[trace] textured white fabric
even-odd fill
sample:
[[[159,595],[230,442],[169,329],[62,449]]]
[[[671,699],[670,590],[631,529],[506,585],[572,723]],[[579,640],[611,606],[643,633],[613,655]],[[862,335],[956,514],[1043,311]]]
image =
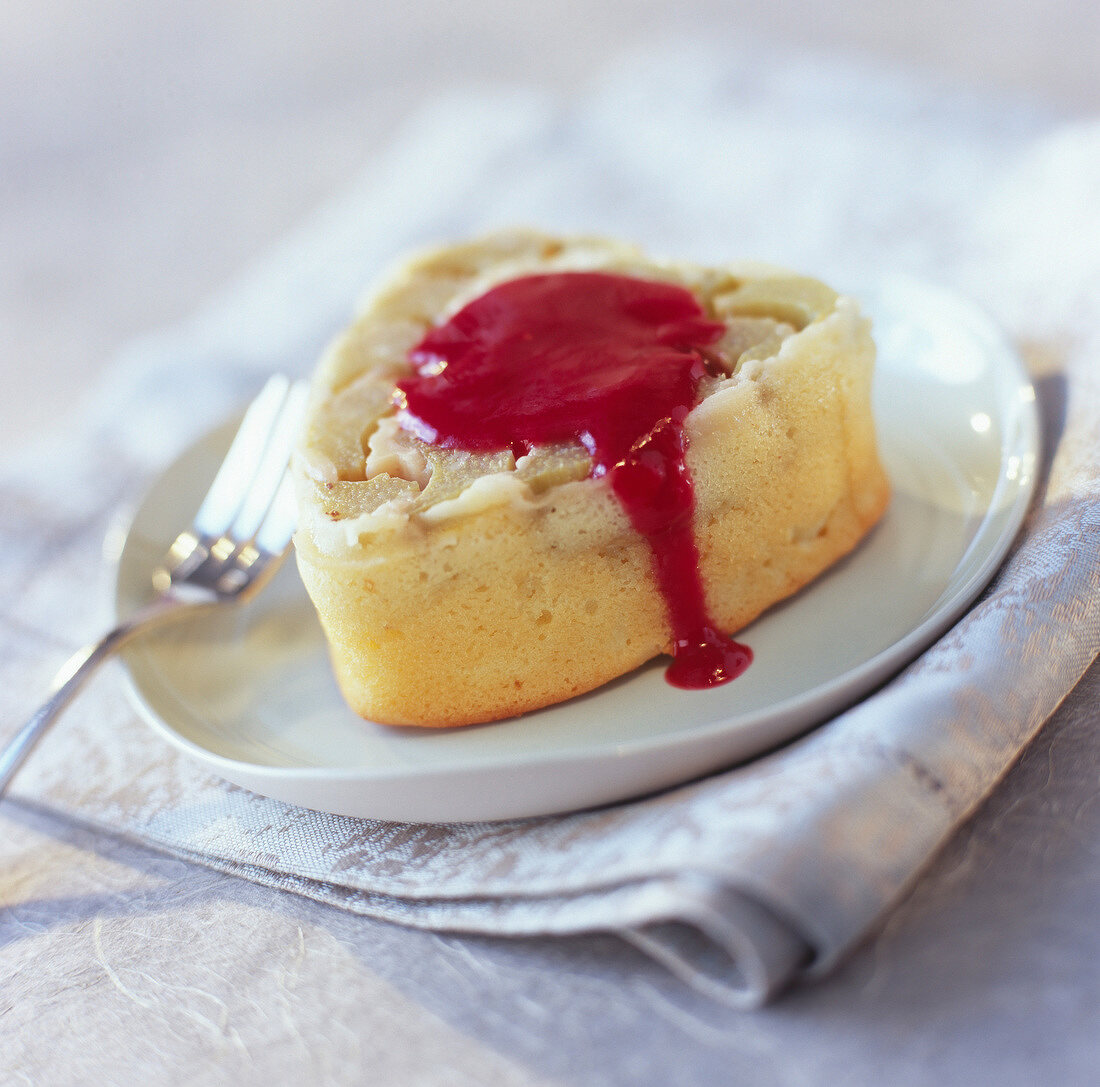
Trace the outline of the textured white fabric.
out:
[[[590,813],[504,824],[445,827],[371,823],[295,809],[225,784],[170,750],[135,719],[114,671],[74,706],[18,777],[13,794],[246,878],[412,926],[503,934],[618,930],[680,971],[703,971],[735,1001],[760,1003],[803,970],[825,971],[872,927],[1008,767],[1100,651],[1100,201],[1100,126],[1053,127],[1036,111],[995,109],[909,84],[896,75],[823,62],[714,52],[695,42],[630,58],[577,111],[510,91],[456,96],[432,107],[358,184],[184,326],[132,346],[78,429],[9,462],[0,477],[3,508],[0,707],[7,722],[29,710],[61,653],[108,622],[112,571],[99,550],[151,477],[183,444],[238,406],[270,369],[305,372],[373,272],[409,247],[512,222],[623,235],[667,253],[710,261],[752,256],[800,268],[840,284],[899,269],[964,290],[999,316],[1034,367],[1047,424],[1043,487],[1021,540],[988,592],[949,634],[884,689],[799,741],[759,761],[655,797]]]

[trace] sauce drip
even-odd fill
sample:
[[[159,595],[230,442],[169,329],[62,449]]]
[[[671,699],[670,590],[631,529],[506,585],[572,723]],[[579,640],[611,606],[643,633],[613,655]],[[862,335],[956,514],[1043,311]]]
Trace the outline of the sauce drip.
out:
[[[693,531],[694,488],[685,460],[684,420],[695,402],[699,380],[707,373],[705,349],[723,335],[724,325],[708,320],[691,293],[675,285],[604,273],[573,272],[530,276],[505,282],[473,300],[444,324],[431,330],[408,354],[418,371],[397,383],[401,425],[431,444],[474,451],[511,449],[518,457],[543,442],[580,441],[593,456],[592,476],[605,476],[635,529],[648,540],[673,633],[673,661],[666,674],[672,685],[697,690],[736,679],[751,662],[752,651],[717,632],[707,616]]]

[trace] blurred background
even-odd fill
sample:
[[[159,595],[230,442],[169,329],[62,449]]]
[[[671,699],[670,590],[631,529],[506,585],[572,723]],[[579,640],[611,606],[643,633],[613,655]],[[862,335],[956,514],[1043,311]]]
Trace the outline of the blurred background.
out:
[[[382,2],[198,0],[176,5],[124,0],[1,0],[0,9],[0,428],[7,448],[54,426],[75,407],[121,346],[133,337],[180,319],[364,170],[419,108],[451,89],[487,88],[501,95],[532,87],[565,104],[578,101],[615,56],[644,44],[684,38],[762,50],[777,46],[857,58],[993,100],[1029,101],[1061,118],[1094,117],[1100,105],[1097,71],[1100,7],[1094,0],[929,0],[917,5],[890,0],[863,4],[792,0],[779,4],[710,0],[564,0],[540,5],[507,0]]]

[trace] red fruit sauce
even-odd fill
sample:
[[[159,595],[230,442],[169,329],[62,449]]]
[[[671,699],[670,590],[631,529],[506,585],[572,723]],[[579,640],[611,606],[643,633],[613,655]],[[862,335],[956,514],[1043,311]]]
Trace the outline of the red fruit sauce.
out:
[[[409,355],[418,372],[398,382],[401,425],[432,444],[471,451],[512,450],[518,457],[540,443],[580,440],[593,457],[592,476],[606,476],[635,529],[648,540],[673,631],[673,661],[666,674],[670,684],[697,690],[727,682],[742,673],[752,660],[752,651],[717,632],[707,616],[692,525],[695,491],[685,460],[684,420],[696,401],[698,381],[708,372],[705,350],[723,334],[724,325],[708,320],[691,293],[679,286],[613,274],[576,272],[539,275],[511,280],[489,290],[425,336]]]

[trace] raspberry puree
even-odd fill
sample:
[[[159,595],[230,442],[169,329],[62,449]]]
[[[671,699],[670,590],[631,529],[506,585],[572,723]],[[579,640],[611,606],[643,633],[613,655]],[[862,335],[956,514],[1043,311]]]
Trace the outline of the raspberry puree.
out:
[[[530,276],[501,283],[467,305],[444,324],[431,330],[409,354],[418,372],[397,383],[402,425],[433,445],[476,451],[511,449],[519,456],[541,443],[579,440],[593,456],[592,476],[606,476],[635,529],[648,540],[673,633],[673,661],[666,674],[670,684],[697,690],[736,679],[751,662],[752,651],[717,632],[707,615],[692,527],[694,488],[685,460],[684,420],[696,401],[698,382],[708,371],[705,349],[723,335],[724,325],[708,320],[691,293],[675,285],[612,274],[574,272]]]

